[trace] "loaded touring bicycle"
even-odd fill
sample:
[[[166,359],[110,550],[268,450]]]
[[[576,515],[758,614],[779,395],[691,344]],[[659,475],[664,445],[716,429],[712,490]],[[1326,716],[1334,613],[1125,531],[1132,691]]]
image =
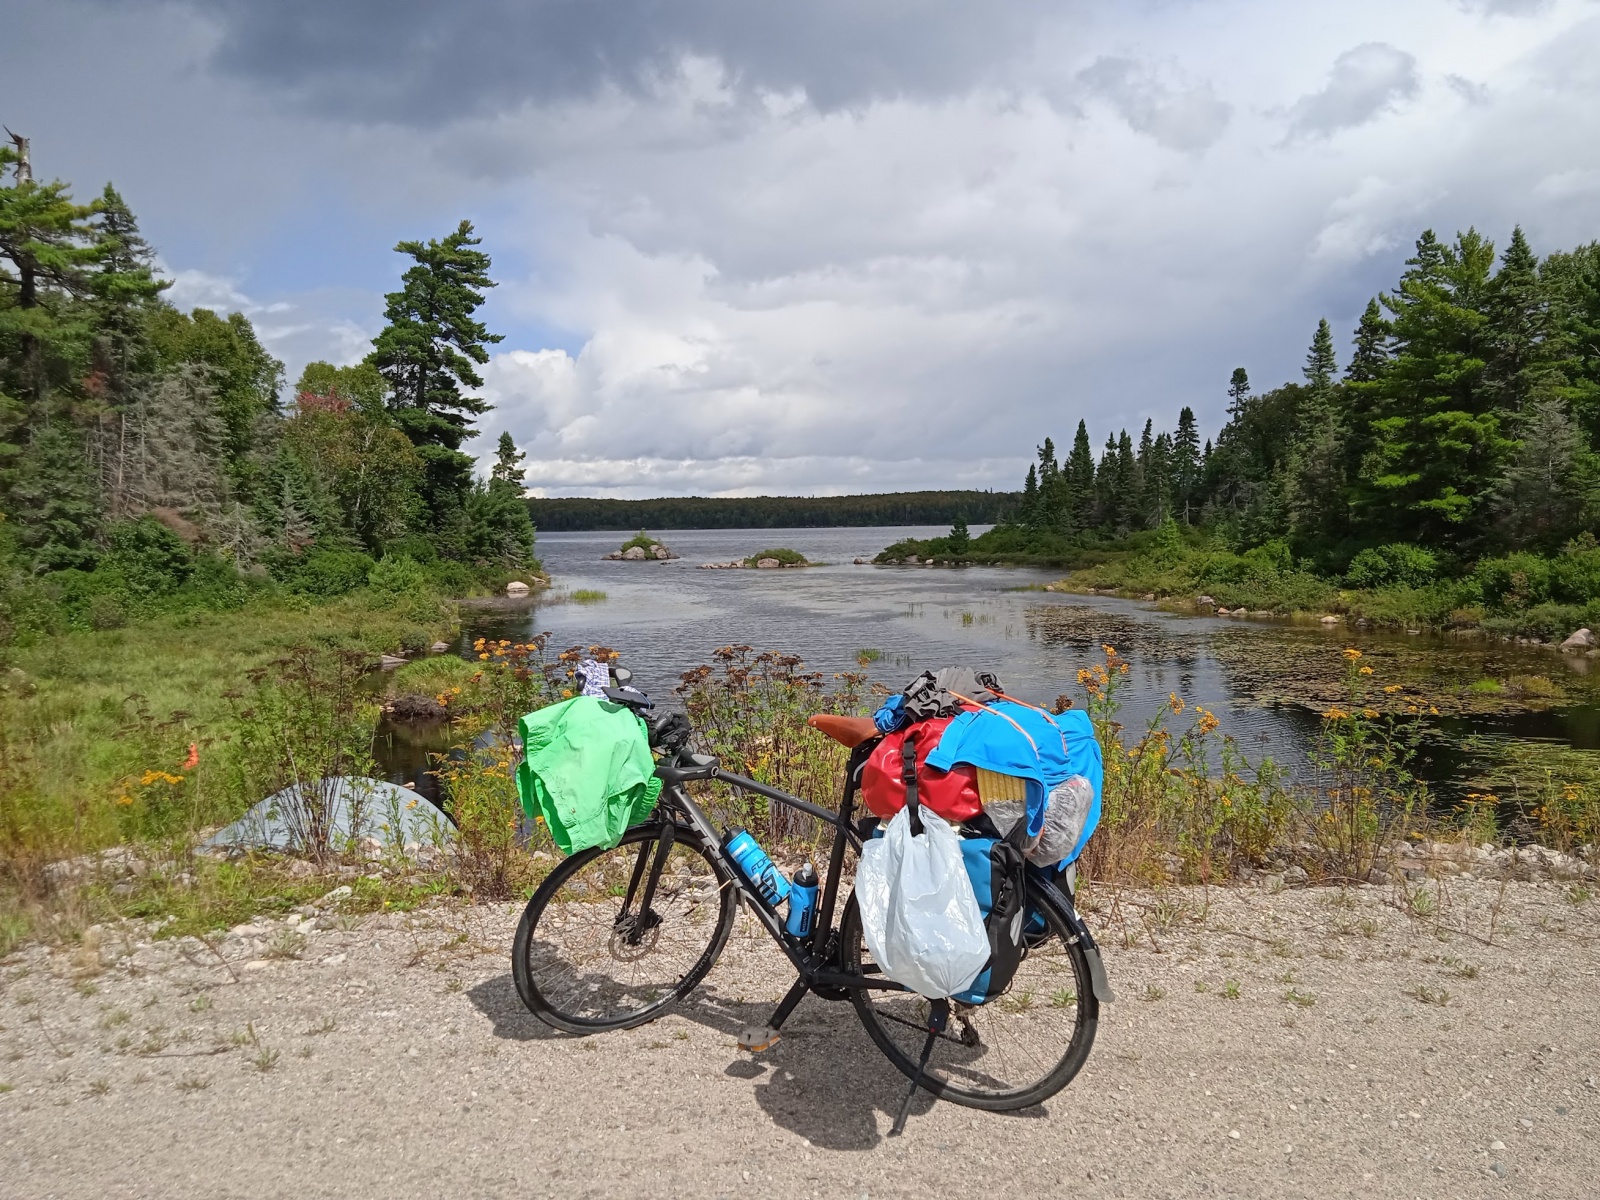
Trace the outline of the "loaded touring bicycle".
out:
[[[998,955],[973,987],[957,997],[927,998],[888,978],[868,950],[857,896],[840,892],[848,861],[878,829],[878,817],[857,812],[863,769],[884,738],[872,719],[817,715],[809,724],[852,750],[837,813],[743,776],[721,770],[717,759],[690,750],[691,727],[681,712],[652,718],[648,697],[629,686],[629,672],[616,669],[605,700],[637,712],[648,732],[662,789],[650,817],[626,829],[616,845],[581,850],[562,860],[531,897],[514,936],[513,973],[519,996],[535,1016],[556,1029],[578,1035],[630,1028],[655,1020],[689,995],[714,965],[729,939],[741,898],[798,974],[765,1026],[745,1030],[739,1045],[756,1053],[778,1042],[783,1024],[806,994],[852,1003],[871,1040],[912,1083],[892,1132],[899,1133],[917,1089],[974,1108],[1003,1111],[1035,1106],[1065,1087],[1083,1066],[1095,1037],[1099,1009],[1112,995],[1095,942],[1074,907],[1068,874],[1027,864],[1013,853],[1015,889],[997,878],[988,916],[1008,902],[1014,912],[1006,927],[1016,938],[1003,979]],[[834,830],[825,873],[786,880],[746,834],[719,833],[685,785],[719,781],[806,814]],[[984,815],[962,827],[964,839],[984,835],[998,862],[1027,818],[1021,816],[1003,836]],[[918,809],[915,763],[905,752],[905,801],[915,823]]]

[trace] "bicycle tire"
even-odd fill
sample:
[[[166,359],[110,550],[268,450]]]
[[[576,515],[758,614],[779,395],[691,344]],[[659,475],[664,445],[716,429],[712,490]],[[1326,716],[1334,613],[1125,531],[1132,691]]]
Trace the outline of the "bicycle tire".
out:
[[[580,1035],[630,1028],[653,1021],[694,989],[715,963],[729,938],[737,911],[737,892],[716,858],[693,831],[677,827],[669,870],[663,871],[652,909],[658,919],[631,943],[619,922],[621,898],[615,882],[631,874],[640,852],[651,855],[664,826],[656,822],[628,830],[617,847],[590,849],[563,860],[538,888],[523,912],[512,946],[513,979],[522,1002],[538,1019],[561,1031]],[[576,955],[563,955],[556,941],[565,939],[574,923],[588,930],[591,945]],[[627,981],[603,979],[598,973],[609,961],[629,965]],[[674,952],[657,960],[643,980],[639,968],[659,950],[668,935]],[[703,930],[710,935],[702,951],[694,954]]]
[[[1033,939],[1007,991],[980,1006],[961,1006],[953,1002],[950,1026],[937,1043],[922,1085],[935,1096],[969,1107],[993,1111],[1014,1111],[1041,1103],[1069,1084],[1084,1064],[1093,1045],[1098,1023],[1098,1002],[1093,991],[1088,960],[1069,923],[1052,900],[1029,883],[1027,893],[1030,909],[1044,914],[1046,933]],[[926,1035],[927,1000],[912,993],[852,988],[851,995],[858,1016],[873,1042],[907,1078],[916,1078],[918,1058]],[[845,969],[854,973],[880,973],[867,961],[858,908],[853,894],[841,923],[841,943]],[[1026,1023],[1032,1021],[1040,1032],[1059,1031],[1070,1016],[1071,1032],[1057,1057],[1052,1049],[1043,1056],[1021,1053],[1020,1042],[1030,1036]],[[1068,969],[1074,982],[1070,990],[1063,986],[1048,993],[1048,1003],[1033,1004],[1033,979],[1057,977],[1064,983]],[[961,1034],[976,1032],[977,1043],[962,1042]],[[1031,1057],[1040,1073],[1016,1062]]]

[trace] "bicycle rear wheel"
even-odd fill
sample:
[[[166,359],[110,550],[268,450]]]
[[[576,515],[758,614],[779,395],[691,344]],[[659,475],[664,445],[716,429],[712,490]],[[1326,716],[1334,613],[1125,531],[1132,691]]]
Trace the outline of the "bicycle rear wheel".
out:
[[[648,914],[639,910],[658,851],[663,826],[652,824],[628,830],[618,847],[585,851],[564,860],[541,885],[524,910],[513,944],[513,976],[520,998],[537,1017],[559,1030],[581,1034],[628,1028],[654,1020],[695,987],[713,965],[725,945],[736,914],[736,890],[696,835],[680,828],[664,863]]]
[[[1043,914],[1045,930],[1030,940],[1023,959],[1006,992],[977,1007],[952,1001],[950,1025],[936,1042],[923,1084],[934,1095],[971,1107],[1000,1112],[1038,1104],[1065,1087],[1080,1070],[1092,1046],[1098,1022],[1098,1003],[1093,993],[1087,958],[1069,924],[1053,902],[1029,884],[1029,910]],[[914,1078],[926,1035],[929,1001],[913,993],[856,989],[851,992],[857,1013],[872,1040],[903,1074]],[[882,975],[862,940],[859,911],[852,896],[841,929],[845,968],[870,976]]]

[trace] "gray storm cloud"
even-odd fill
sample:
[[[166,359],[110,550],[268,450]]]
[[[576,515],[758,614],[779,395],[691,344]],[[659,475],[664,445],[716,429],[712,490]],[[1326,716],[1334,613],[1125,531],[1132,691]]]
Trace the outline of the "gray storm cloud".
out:
[[[948,0],[874,2],[823,0],[800,4],[755,0],[605,0],[455,0],[185,0],[198,16],[217,25],[216,68],[289,93],[323,114],[367,120],[425,124],[519,105],[591,96],[606,88],[647,95],[657,78],[674,75],[685,56],[717,60],[746,88],[781,92],[802,89],[813,105],[829,110],[887,96],[947,95],[993,77],[996,68],[1026,48],[1042,21],[1058,18],[1073,7],[1033,0],[990,5]]]

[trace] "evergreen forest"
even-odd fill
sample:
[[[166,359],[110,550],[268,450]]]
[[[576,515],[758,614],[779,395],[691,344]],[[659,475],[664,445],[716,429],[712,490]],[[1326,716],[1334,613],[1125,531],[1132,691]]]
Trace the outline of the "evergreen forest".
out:
[[[266,351],[246,316],[172,306],[133,212],[111,184],[85,202],[60,181],[35,182],[24,141],[0,149],[0,608],[4,640],[75,627],[112,628],[156,611],[234,607],[261,593],[330,597],[369,587],[459,592],[537,570],[533,529],[523,499],[522,455],[504,433],[489,478],[474,478],[474,459],[461,449],[489,407],[476,393],[488,346],[499,340],[475,315],[492,281],[490,259],[466,220],[442,239],[398,244],[405,266],[398,289],[386,296],[385,325],[364,362],[350,367],[313,362],[286,392],[283,366]]]
[[[1226,384],[1227,422],[1204,440],[1192,409],[1183,407],[1172,429],[1117,430],[1097,449],[1081,419],[1064,455],[1048,436],[1037,450],[1012,520],[980,537],[900,543],[882,556],[1102,566],[1084,578],[1152,591],[1235,587],[1237,598],[1276,607],[1294,606],[1284,587],[1292,580],[1308,606],[1338,606],[1329,583],[1356,590],[1406,589],[1420,593],[1395,619],[1472,622],[1474,610],[1505,614],[1552,605],[1568,611],[1600,601],[1600,556],[1594,533],[1600,514],[1600,242],[1539,258],[1519,227],[1501,250],[1472,228],[1448,241],[1424,231],[1393,289],[1368,302],[1343,361],[1326,319],[1315,326],[1300,379],[1257,392],[1244,366]],[[1582,614],[1561,610],[1547,622],[1551,634]]]
[[[832,496],[668,497],[640,500],[585,498],[530,499],[528,503],[535,522],[540,530],[722,529],[840,527],[949,524],[959,517],[975,523],[995,523],[1016,510],[1017,493],[963,490]]]

